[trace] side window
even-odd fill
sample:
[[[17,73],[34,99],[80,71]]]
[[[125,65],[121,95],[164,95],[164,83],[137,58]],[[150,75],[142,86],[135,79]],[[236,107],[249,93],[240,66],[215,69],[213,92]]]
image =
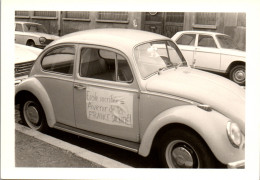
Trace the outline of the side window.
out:
[[[204,35],[199,35],[198,46],[205,47],[211,47],[215,48],[217,47],[214,40],[212,36]]]
[[[112,51],[100,49],[92,48],[82,48],[81,50],[80,63],[80,71],[79,73],[81,77],[87,77],[97,79],[112,81],[131,82],[132,82],[133,78],[131,71],[126,59],[122,56]]]
[[[196,35],[194,34],[185,34],[183,35],[178,39],[176,43],[180,45],[187,45],[194,46]]]
[[[56,72],[65,74],[72,75],[73,71],[74,59],[75,51],[74,47],[68,46],[56,48],[47,53],[42,60],[42,67],[44,70]]]
[[[22,25],[20,24],[16,24],[15,29],[15,31],[19,31],[22,32],[23,30],[22,29]]]

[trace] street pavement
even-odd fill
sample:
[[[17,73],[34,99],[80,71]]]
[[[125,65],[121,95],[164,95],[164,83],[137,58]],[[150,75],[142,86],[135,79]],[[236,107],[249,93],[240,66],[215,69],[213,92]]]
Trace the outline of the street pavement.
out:
[[[85,149],[63,141],[58,139],[31,129],[16,122],[15,127],[15,163],[16,167],[76,167],[101,168],[105,167],[110,168],[130,168],[130,166],[124,164],[114,160],[93,152],[89,151]]]
[[[100,154],[95,153],[86,149],[51,136],[31,129],[23,124],[19,115],[18,106],[15,109],[15,166],[18,167],[79,167],[98,168],[132,168],[130,166],[107,157]]]

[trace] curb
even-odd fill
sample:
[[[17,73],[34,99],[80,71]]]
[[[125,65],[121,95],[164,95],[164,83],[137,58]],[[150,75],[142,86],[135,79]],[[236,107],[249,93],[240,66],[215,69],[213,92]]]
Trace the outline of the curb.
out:
[[[33,130],[25,126],[15,123],[15,130],[16,130],[24,134],[28,135],[45,142],[59,148],[70,152],[76,155],[77,156],[89,161],[93,162],[97,164],[106,168],[132,168],[132,167],[114,160],[106,157],[99,154],[97,154],[87,150],[63,141],[53,137],[49,136],[38,131]]]

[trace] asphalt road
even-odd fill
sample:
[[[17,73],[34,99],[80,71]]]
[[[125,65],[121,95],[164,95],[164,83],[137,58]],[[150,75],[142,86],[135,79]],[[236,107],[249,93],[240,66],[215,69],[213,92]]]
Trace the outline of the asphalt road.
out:
[[[96,153],[114,160],[132,167],[137,168],[159,168],[159,165],[157,157],[155,153],[150,153],[152,154],[147,157],[143,157],[138,155],[138,154],[125,150],[108,145],[94,141],[92,140],[68,133],[60,131],[61,130],[52,129],[47,135],[54,137],[63,141],[77,146],[85,149],[92,152]],[[20,136],[24,136],[20,133],[16,133],[16,143],[22,140]],[[20,120],[19,113],[16,109],[15,120],[17,124]],[[17,165],[20,166],[20,161],[22,164],[22,160],[17,159]],[[86,164],[82,163],[81,167],[86,167]],[[50,154],[52,149],[50,148],[51,149],[46,149],[46,151],[50,150]],[[89,166],[90,168],[94,165],[90,164]],[[30,141],[34,141],[32,138],[31,140],[27,142],[30,143]],[[24,154],[25,153],[27,152],[22,150]],[[68,156],[72,156],[69,153]],[[32,150],[31,153],[33,153]],[[44,158],[43,161],[45,161]],[[26,157],[25,155],[24,158]]]

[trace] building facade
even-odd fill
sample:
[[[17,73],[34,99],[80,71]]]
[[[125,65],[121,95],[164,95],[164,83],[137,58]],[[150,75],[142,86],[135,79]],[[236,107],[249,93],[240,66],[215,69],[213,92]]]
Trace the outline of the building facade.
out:
[[[15,11],[15,21],[27,21],[40,23],[44,25],[50,33],[61,36],[73,32],[90,29],[103,28],[121,28],[136,29],[154,32],[171,38],[176,32],[184,30],[195,30],[214,31],[230,35],[238,45],[240,49],[245,50],[246,48],[246,13],[228,13],[184,12],[134,12],[88,11]]]

